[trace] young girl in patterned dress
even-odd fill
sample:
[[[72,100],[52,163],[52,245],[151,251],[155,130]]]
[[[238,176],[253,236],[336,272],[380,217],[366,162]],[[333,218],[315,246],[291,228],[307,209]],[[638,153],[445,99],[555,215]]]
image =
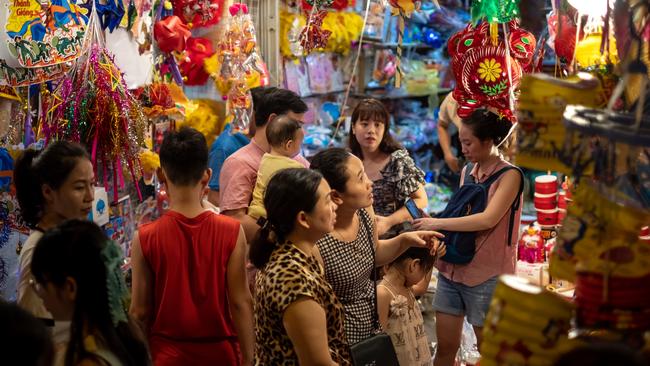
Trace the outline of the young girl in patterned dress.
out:
[[[419,282],[432,270],[434,258],[426,248],[411,247],[390,264],[387,271],[377,289],[378,312],[380,324],[385,331],[390,336],[401,366],[428,366],[432,364],[428,338],[424,330],[423,318],[419,306],[410,287]]]

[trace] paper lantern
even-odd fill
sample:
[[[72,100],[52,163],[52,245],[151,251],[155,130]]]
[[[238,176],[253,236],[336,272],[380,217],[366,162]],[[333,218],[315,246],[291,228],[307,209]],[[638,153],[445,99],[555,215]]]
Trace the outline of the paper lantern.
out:
[[[475,109],[482,107],[492,107],[505,117],[514,121],[510,98],[514,95],[513,91],[517,88],[524,69],[528,70],[532,69],[532,58],[536,43],[534,36],[528,32],[518,27],[517,23],[513,21],[508,24],[508,43],[510,47],[506,50],[505,42],[500,41],[495,45],[491,41],[489,23],[483,22],[475,27],[469,25],[463,30],[453,35],[449,40],[448,49],[451,57],[452,69],[456,77],[457,84],[454,93],[454,97],[458,102],[459,106],[457,112],[461,118],[468,118]]]

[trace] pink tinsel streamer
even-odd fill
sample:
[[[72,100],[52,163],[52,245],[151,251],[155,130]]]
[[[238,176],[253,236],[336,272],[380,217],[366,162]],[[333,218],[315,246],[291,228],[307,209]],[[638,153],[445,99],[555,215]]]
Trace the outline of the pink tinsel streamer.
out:
[[[107,168],[112,167],[114,199],[117,200],[117,189],[126,186],[122,170],[125,163],[134,182],[139,198],[141,194],[137,182],[139,178],[135,172],[141,172],[138,153],[143,141],[143,133],[146,126],[146,120],[137,101],[128,90],[122,75],[111,57],[105,49],[97,45],[91,45],[87,59],[79,60],[73,72],[62,81],[54,92],[49,104],[50,108],[42,124],[46,142],[59,139],[83,142],[90,147],[93,164],[97,173],[98,162],[103,166],[104,181],[108,190]],[[74,110],[70,117],[70,109]]]

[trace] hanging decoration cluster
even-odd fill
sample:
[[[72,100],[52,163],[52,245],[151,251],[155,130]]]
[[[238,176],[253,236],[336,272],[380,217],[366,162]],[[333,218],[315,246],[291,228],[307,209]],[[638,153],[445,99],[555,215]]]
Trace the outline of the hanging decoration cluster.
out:
[[[299,34],[298,38],[305,54],[309,54],[315,49],[324,49],[327,45],[329,39],[332,33],[330,30],[323,29],[323,22],[328,13],[326,9],[333,5],[333,0],[305,0],[311,8],[307,22],[305,26]]]
[[[189,28],[208,27],[217,24],[221,18],[224,0],[172,0],[174,12],[180,15],[183,21],[187,24]]]
[[[448,42],[448,49],[451,59],[452,69],[455,75],[457,82],[453,95],[459,105],[457,113],[462,118],[468,118],[477,108],[489,107],[495,110],[503,117],[515,122],[514,106],[518,86],[523,73],[533,71],[533,56],[536,46],[535,37],[529,32],[519,27],[517,20],[512,20],[518,13],[516,0],[481,0],[475,2],[472,11],[473,16],[487,18],[475,26],[471,23],[463,30],[453,35]],[[501,24],[503,31],[500,36],[498,24],[503,21],[508,21]]]
[[[219,21],[220,17],[211,15],[215,9],[221,9],[223,1],[212,1],[204,0],[182,1],[178,0],[174,5],[168,1],[161,2],[158,9],[154,26],[154,37],[160,50],[166,53],[161,69],[162,74],[170,74],[176,83],[180,85],[204,85],[210,77],[204,68],[205,60],[214,54],[211,40],[192,36],[191,29],[199,27],[206,27]],[[176,12],[182,15],[171,15]],[[199,16],[202,21],[197,20]],[[205,11],[198,11],[205,8]]]
[[[102,179],[105,187],[112,187],[117,200],[117,190],[125,186],[125,170],[135,183],[140,178],[141,170],[138,155],[143,142],[147,122],[139,103],[128,90],[122,74],[109,53],[103,46],[103,40],[98,26],[97,15],[94,11],[88,26],[89,36],[88,50],[85,56],[77,60],[70,74],[63,78],[44,104],[44,114],[40,132],[46,137],[46,143],[55,140],[77,141],[86,145],[91,153],[91,158],[98,179]]]
[[[246,5],[241,3],[236,3],[229,8],[230,17],[226,21],[223,35],[219,37],[216,53],[205,61],[205,68],[215,80],[217,88],[226,101],[229,114],[233,118],[232,123],[236,130],[247,130],[250,123],[250,115],[252,104],[252,97],[250,93],[250,89],[257,86],[264,86],[269,84],[268,73],[258,51],[254,24]]]
[[[323,1],[311,0],[302,0],[302,6],[305,11],[310,11],[314,3],[322,7],[327,7],[339,11],[343,10],[350,5],[350,0],[327,0]]]
[[[326,45],[323,49],[324,52],[335,53],[346,55],[350,52],[352,43],[358,41],[363,28],[363,17],[357,13],[353,12],[328,12],[327,16],[324,18],[322,28],[332,32],[330,37]],[[280,53],[285,57],[294,58],[303,56],[303,50],[300,42],[299,35],[306,23],[306,17],[302,14],[298,14],[282,11],[280,15]]]

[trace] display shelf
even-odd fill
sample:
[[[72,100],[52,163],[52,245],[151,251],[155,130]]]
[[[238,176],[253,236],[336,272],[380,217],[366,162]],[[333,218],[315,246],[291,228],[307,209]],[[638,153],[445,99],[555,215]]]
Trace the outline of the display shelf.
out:
[[[385,94],[374,92],[372,91],[385,90],[384,88],[367,88],[366,90],[370,92],[362,93],[356,93],[352,94],[353,97],[358,98],[372,98],[382,100],[402,99],[415,98],[422,98],[430,96],[432,94],[423,94],[421,95],[404,93],[406,94]],[[453,90],[449,88],[439,88],[436,94],[440,95],[443,94],[447,94]]]
[[[335,90],[326,92],[318,93],[312,93],[300,96],[303,98],[315,98],[329,96],[338,94],[343,93],[344,93],[347,91],[344,89],[340,90]]]
[[[391,49],[395,49],[400,46],[397,42],[382,42],[377,40],[371,39],[363,39],[363,44],[372,46],[378,48]],[[411,43],[402,43],[401,47],[405,49],[414,49],[429,50],[433,50],[434,48],[426,44],[413,42]]]

